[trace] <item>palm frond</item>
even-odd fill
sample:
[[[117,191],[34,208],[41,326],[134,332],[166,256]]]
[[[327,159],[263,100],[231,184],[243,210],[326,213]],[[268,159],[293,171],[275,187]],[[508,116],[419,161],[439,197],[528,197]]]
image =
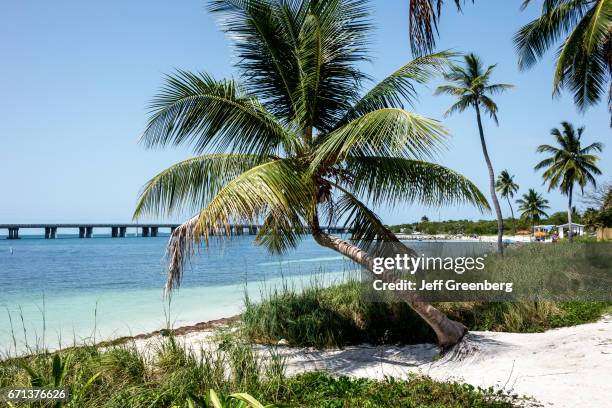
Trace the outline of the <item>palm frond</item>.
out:
[[[435,75],[445,72],[454,57],[459,54],[448,51],[440,52],[419,57],[407,63],[381,81],[359,100],[354,105],[347,113],[340,124],[343,124],[358,117],[375,110],[385,108],[404,108],[404,101],[412,106],[417,97],[416,84],[425,84],[431,80]]]
[[[485,197],[475,185],[467,179],[454,171],[439,165],[423,161],[394,157],[375,157],[351,156],[346,158],[346,169],[351,175],[353,180],[347,188],[373,205],[385,205],[394,206],[400,203],[417,203],[428,206],[455,205],[461,203],[467,203],[475,206],[481,210],[488,210],[489,206]]]
[[[582,154],[587,154],[593,151],[595,151],[602,152],[603,150],[604,145],[603,144],[599,142],[595,142],[581,149],[580,152]]]
[[[218,14],[220,25],[234,44],[238,60],[238,66],[250,92],[258,96],[275,116],[288,120],[294,117],[296,105],[296,94],[299,82],[299,69],[296,59],[295,48],[291,46],[290,32],[286,30],[286,13],[281,20],[281,8],[275,8],[273,2],[262,0],[212,0],[209,4],[209,10],[213,13]],[[292,13],[293,18],[303,18],[303,15]],[[302,21],[293,21],[298,26],[302,25]]]
[[[499,94],[514,88],[514,85],[510,84],[496,84],[492,85],[488,85],[484,87],[485,92],[489,93],[490,94]]]
[[[332,164],[341,160],[348,155],[365,156],[397,156],[418,158],[431,157],[443,147],[446,131],[437,121],[397,108],[385,108],[370,112],[354,120],[325,136],[316,146],[310,168],[312,172],[317,172],[320,165],[324,163]]]
[[[565,2],[557,2],[556,6],[548,9],[538,18],[524,26],[517,32],[514,38],[516,50],[519,56],[519,69],[526,69],[534,65],[544,54],[544,53],[574,27],[582,18],[586,11],[587,3],[583,0],[572,0]]]
[[[369,59],[367,47],[367,35],[370,30],[367,2],[360,0],[329,0],[327,1],[307,1],[309,8],[299,34],[298,60],[300,72],[299,95],[300,101],[298,115],[300,122],[305,127],[311,126],[323,132],[331,131],[356,99],[362,81],[368,77],[356,67],[355,62]],[[359,48],[354,46],[360,44]]]
[[[452,85],[442,85],[438,86],[434,92],[434,96],[443,95],[457,96],[458,97],[464,96],[470,93],[470,89],[468,88],[460,87]],[[446,79],[450,78],[447,75]]]
[[[271,159],[260,156],[240,154],[210,154],[196,157],[182,161],[161,172],[149,181],[142,190],[134,214],[136,219],[143,215],[169,216],[177,210],[193,212],[198,211],[210,202],[215,195],[226,185],[236,177],[248,170]]]
[[[455,103],[446,111],[445,111],[443,115],[444,117],[448,117],[454,114],[463,112],[470,107],[474,106],[473,98],[469,97],[462,97]]]
[[[301,226],[303,221],[297,212],[291,218],[285,217],[279,218],[274,215],[279,211],[271,211],[266,217],[255,238],[255,243],[264,247],[272,254],[283,254],[292,249],[295,249],[303,238],[306,230]]]
[[[180,70],[176,74],[167,76],[166,84],[151,104],[152,114],[141,140],[148,147],[164,147],[170,145],[190,144],[197,154],[212,150],[223,152],[229,151],[239,153],[272,154],[284,149],[290,152],[295,141],[295,137],[284,129],[282,125],[255,99],[244,94],[233,80],[217,81],[207,74],[203,73],[196,74]]]
[[[499,123],[497,115],[498,108],[496,103],[490,98],[488,96],[482,95],[479,99],[481,104],[484,108],[485,112],[489,114],[489,115],[495,122],[497,124]]]
[[[610,34],[610,26],[612,19],[612,2],[604,0],[598,0],[588,16],[589,24],[585,31],[584,40],[584,49],[586,54],[589,55],[595,52],[595,50],[599,48]]]
[[[310,202],[314,196],[313,185],[298,171],[294,162],[288,159],[267,162],[254,167],[235,178],[223,188],[200,213],[175,230],[168,245],[168,277],[166,285],[166,294],[180,285],[183,269],[193,250],[194,246],[203,240],[207,243],[211,233],[217,235],[229,232],[232,223],[241,224],[256,224],[264,217],[275,217],[277,221],[284,220],[289,223],[299,219],[304,219],[307,215],[305,203]],[[294,226],[299,228],[301,223]]]
[[[430,53],[435,49],[435,39],[438,32],[438,26],[441,9],[445,0],[410,0],[409,7],[409,19],[410,41],[413,55],[422,55]],[[461,10],[462,0],[453,0],[457,10]]]
[[[584,45],[590,23],[590,18],[595,10],[591,10],[574,29],[558,52],[553,83],[553,94],[558,95],[563,88],[569,88],[574,94],[574,100],[577,106],[582,110],[589,106],[598,102],[603,94],[607,91],[606,84],[609,79],[609,68],[601,46],[589,53]]]

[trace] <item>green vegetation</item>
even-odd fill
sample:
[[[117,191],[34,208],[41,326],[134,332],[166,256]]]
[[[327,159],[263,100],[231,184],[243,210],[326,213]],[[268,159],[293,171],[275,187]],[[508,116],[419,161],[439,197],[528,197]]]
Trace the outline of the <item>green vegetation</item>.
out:
[[[497,232],[497,222],[494,220],[479,220],[475,221],[469,220],[457,220],[431,221],[427,219],[419,222],[389,226],[389,229],[396,233],[405,233],[409,234],[415,232],[419,232],[429,234],[451,234],[455,235],[459,234],[470,235],[495,235]],[[516,227],[518,230],[529,229],[530,226],[528,222],[524,220],[516,219]],[[510,227],[512,224],[510,218],[504,220],[505,230],[506,233],[511,233]]]
[[[254,304],[247,300],[242,318],[244,334],[254,342],[275,343],[282,339],[293,345],[323,347],[335,347],[366,342],[373,344],[388,343],[419,343],[435,341],[435,334],[409,306],[404,303],[374,303],[364,298],[360,282],[353,280],[343,284],[326,288],[316,285],[299,292],[285,287],[270,293],[262,303]]]
[[[327,408],[353,408],[404,407],[435,408],[494,407],[498,408],[514,406],[513,401],[518,403],[518,396],[505,396],[490,389],[486,390],[476,389],[470,385],[455,383],[442,383],[434,381],[426,377],[413,377],[407,381],[398,380],[389,377],[384,381],[376,381],[364,379],[352,379],[345,377],[334,378],[322,373],[309,373],[297,377],[291,380],[291,386],[294,394],[297,398],[290,400],[291,406]]]
[[[428,234],[434,234],[495,235],[497,232],[497,224],[495,220],[457,220],[431,221],[428,217],[424,216],[419,222],[389,226],[388,228],[395,233],[405,233],[420,232]],[[531,223],[528,218],[519,218],[513,221],[510,217],[504,220],[504,228],[505,234],[512,234],[514,222],[517,230],[529,230]],[[539,223],[546,225],[559,225],[567,223],[567,212],[562,211],[553,213],[538,220]],[[608,210],[596,211],[596,216],[601,218],[596,218],[593,227],[603,224],[607,213],[612,214],[612,210]],[[574,222],[588,224],[584,216],[589,217],[587,213],[580,214],[574,207],[572,218]],[[612,216],[608,216],[611,221]]]
[[[502,239],[504,227],[502,213],[496,193],[495,182],[495,175],[486,144],[482,121],[481,111],[490,116],[498,124],[498,106],[491,96],[504,92],[514,86],[501,83],[491,84],[491,75],[496,65],[490,65],[485,69],[480,58],[473,54],[469,54],[464,57],[464,67],[453,66],[449,72],[444,74],[447,85],[439,86],[436,91],[436,95],[443,94],[452,96],[458,100],[446,111],[445,116],[455,113],[462,113],[469,109],[475,109],[476,117],[482,151],[488,171],[489,181],[489,190],[497,220],[497,252],[503,253],[503,244]]]
[[[143,353],[130,344],[103,349],[95,346],[87,346],[70,349],[55,354],[41,353],[29,357],[0,361],[0,387],[63,386],[68,388],[70,397],[63,403],[45,403],[13,404],[8,406],[31,407],[138,408],[248,407],[243,401],[249,401],[252,407],[258,406],[254,401],[286,407],[373,407],[401,407],[412,406],[438,408],[449,407],[512,407],[517,398],[488,390],[481,390],[465,384],[437,382],[425,377],[413,377],[406,381],[390,379],[379,381],[342,377],[336,378],[324,373],[311,373],[290,377],[285,376],[284,360],[272,350],[269,355],[260,355],[249,345],[227,335],[215,350],[187,350],[172,338],[166,338],[153,353]]]
[[[283,339],[294,346],[336,347],[363,343],[378,344],[382,343],[413,344],[431,342],[436,338],[433,333],[410,308],[401,303],[384,303],[372,302],[364,298],[361,283],[355,281],[328,288],[314,288],[299,292],[289,290],[275,291],[265,300],[258,304],[248,303],[242,318],[244,334],[252,341],[273,344]],[[437,303],[437,307],[451,318],[464,324],[471,330],[518,332],[541,332],[547,329],[587,323],[597,320],[602,314],[612,312],[612,303],[600,302],[570,302],[558,303],[544,301],[540,302],[471,302]]]

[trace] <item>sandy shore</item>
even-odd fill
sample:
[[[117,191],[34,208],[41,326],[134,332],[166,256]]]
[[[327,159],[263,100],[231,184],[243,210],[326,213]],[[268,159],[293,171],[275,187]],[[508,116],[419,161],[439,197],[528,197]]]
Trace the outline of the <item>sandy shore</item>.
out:
[[[365,345],[322,351],[305,348],[280,347],[280,352],[287,357],[288,374],[317,370],[327,371],[333,374],[382,379],[386,376],[405,378],[411,373],[423,374],[442,381],[452,380],[470,383],[475,386],[500,389],[508,393],[533,397],[538,403],[534,406],[555,407],[607,407],[610,400],[612,365],[612,317],[608,316],[596,323],[552,330],[543,333],[525,334],[490,332],[471,332],[461,346],[441,359],[437,359],[438,351],[436,345],[426,344],[399,347],[395,346],[373,346]],[[195,350],[216,347],[211,341],[212,331],[190,331],[178,336],[179,340]],[[151,337],[135,339],[136,345],[140,350],[146,350],[160,340],[159,334]],[[258,346],[262,353],[266,351],[265,346]]]

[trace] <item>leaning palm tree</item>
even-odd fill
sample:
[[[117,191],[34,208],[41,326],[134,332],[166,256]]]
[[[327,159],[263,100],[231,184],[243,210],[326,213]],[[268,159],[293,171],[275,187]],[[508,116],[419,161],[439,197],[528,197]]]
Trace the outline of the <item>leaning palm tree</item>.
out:
[[[488,169],[490,193],[497,217],[498,235],[498,252],[503,254],[503,219],[495,188],[495,174],[489,156],[484,134],[481,116],[481,108],[487,113],[498,123],[497,113],[498,107],[489,95],[500,93],[513,87],[508,84],[490,84],[490,77],[496,65],[491,65],[485,70],[480,59],[475,54],[469,54],[465,57],[465,67],[453,66],[449,73],[445,73],[444,77],[450,84],[437,87],[436,94],[447,94],[459,99],[445,114],[445,116],[455,113],[460,113],[471,107],[475,110],[483,155]]]
[[[557,53],[553,84],[553,94],[557,96],[564,87],[573,93],[575,105],[582,111],[599,102],[607,92],[609,100],[609,108],[612,114],[612,84],[610,80],[612,76],[612,0],[542,0],[541,16],[520,29],[514,39],[519,58],[519,68],[524,69],[532,67],[552,47],[562,38],[565,37]],[[523,8],[528,6],[531,0],[523,0]]]
[[[501,197],[506,198],[508,204],[511,211],[511,215],[513,223],[513,232],[515,235],[516,231],[515,228],[516,226],[513,209],[510,199],[514,197],[515,193],[519,190],[519,185],[514,182],[514,175],[510,175],[507,170],[503,170],[499,175],[496,182],[496,190],[500,193]]]
[[[543,160],[535,166],[535,170],[545,169],[543,175],[544,181],[548,183],[548,190],[559,188],[561,193],[568,196],[568,237],[571,242],[573,238],[572,223],[572,205],[574,186],[578,186],[584,195],[584,188],[589,184],[596,188],[595,175],[602,174],[596,164],[600,157],[590,153],[597,151],[601,152],[603,148],[602,143],[593,143],[585,147],[580,143],[585,128],[581,127],[576,130],[573,125],[568,122],[562,122],[562,129],[552,128],[551,134],[556,140],[559,147],[546,144],[538,146],[536,152],[541,153],[550,153],[551,157]]]
[[[168,77],[165,87],[152,103],[152,115],[142,137],[145,146],[191,145],[196,155],[163,171],[147,183],[136,207],[135,218],[145,214],[168,214],[187,209],[196,214],[173,232],[167,248],[168,274],[165,293],[180,285],[185,265],[199,243],[228,232],[232,225],[260,225],[254,242],[277,254],[295,248],[308,232],[316,242],[343,255],[372,272],[374,256],[384,242],[405,253],[416,254],[401,244],[369,206],[394,206],[404,201],[436,206],[463,202],[488,210],[486,199],[474,184],[456,172],[429,161],[443,144],[447,133],[439,123],[404,109],[404,104],[414,102],[416,86],[447,67],[449,53],[432,54],[409,62],[363,94],[365,75],[358,67],[368,56],[366,49],[369,31],[367,6],[363,0],[293,1],[254,0],[248,1],[219,0],[211,2],[210,11],[221,14],[223,27],[235,44],[242,84],[234,80],[217,80],[207,74],[180,71]],[[398,294],[433,328],[442,347],[452,346],[460,340],[467,329],[408,291]],[[353,232],[350,242],[327,233],[323,225],[341,222]],[[381,280],[394,280],[393,275],[383,273]]]
[[[550,208],[548,205],[548,200],[544,199],[540,193],[538,193],[533,189],[529,189],[528,193],[523,194],[522,198],[516,201],[519,205],[519,209],[522,219],[530,221],[532,232],[535,226],[535,222],[539,221],[543,217],[548,217],[548,214],[544,210]]]

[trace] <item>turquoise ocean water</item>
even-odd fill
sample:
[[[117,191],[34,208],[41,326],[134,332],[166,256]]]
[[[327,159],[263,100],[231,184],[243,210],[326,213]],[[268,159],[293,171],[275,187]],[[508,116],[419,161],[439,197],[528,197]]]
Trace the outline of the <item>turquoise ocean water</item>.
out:
[[[212,240],[209,249],[201,249],[186,271],[182,287],[174,294],[170,303],[162,297],[165,275],[163,257],[168,237],[144,238],[105,238],[81,239],[65,236],[54,240],[26,237],[19,240],[0,239],[0,353],[26,349],[26,339],[29,346],[42,343],[51,348],[92,338],[105,339],[155,330],[167,326],[168,322],[175,327],[235,315],[241,312],[245,291],[256,300],[262,293],[282,283],[300,287],[314,281],[323,282],[337,281],[347,276],[354,266],[335,253],[319,246],[311,238],[304,240],[299,249],[282,257],[269,255],[264,249],[253,245],[251,236],[234,237],[230,240]]]

